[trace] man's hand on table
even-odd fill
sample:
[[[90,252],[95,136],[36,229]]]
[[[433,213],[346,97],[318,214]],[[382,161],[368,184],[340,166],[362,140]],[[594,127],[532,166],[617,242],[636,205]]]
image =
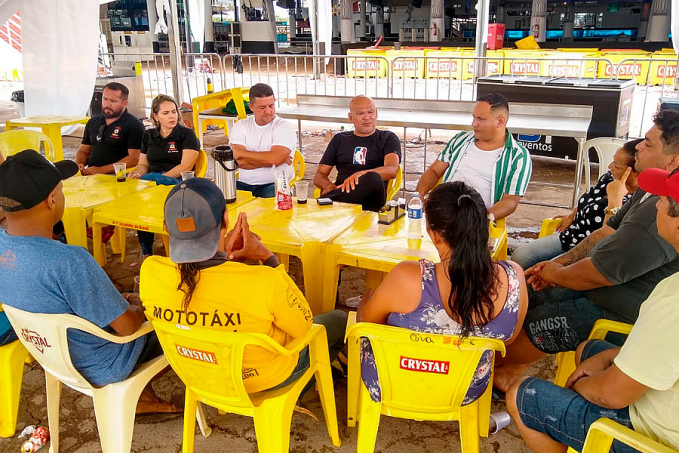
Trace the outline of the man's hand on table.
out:
[[[89,167],[81,169],[81,174],[87,176],[87,175],[91,175],[103,173],[102,169],[101,167],[97,167],[89,166]]]
[[[246,213],[240,213],[235,226],[227,235],[225,239],[225,247],[228,259],[232,261],[242,261],[247,260],[260,261],[264,262],[273,255],[260,241],[261,238],[256,234],[250,231]]]

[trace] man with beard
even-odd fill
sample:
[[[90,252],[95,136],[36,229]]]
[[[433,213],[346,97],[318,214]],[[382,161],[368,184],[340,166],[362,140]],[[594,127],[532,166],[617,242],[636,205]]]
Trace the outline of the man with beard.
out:
[[[75,160],[83,175],[90,175],[99,173],[111,175],[114,171],[113,163],[126,163],[128,168],[136,166],[139,159],[141,144],[145,129],[141,121],[127,111],[129,90],[125,85],[115,82],[111,82],[104,87],[102,97],[102,115],[91,118],[86,125],[82,142],[76,154]]]

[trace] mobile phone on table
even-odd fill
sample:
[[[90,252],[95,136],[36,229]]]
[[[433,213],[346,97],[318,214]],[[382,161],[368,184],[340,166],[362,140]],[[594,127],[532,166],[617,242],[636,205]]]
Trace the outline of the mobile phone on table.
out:
[[[318,198],[317,201],[318,204],[323,206],[326,205],[331,205],[333,204],[333,200],[329,198]]]

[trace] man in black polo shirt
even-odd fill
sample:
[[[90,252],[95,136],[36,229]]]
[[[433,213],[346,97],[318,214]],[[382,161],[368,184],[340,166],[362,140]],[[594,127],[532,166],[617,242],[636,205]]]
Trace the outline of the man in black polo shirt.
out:
[[[128,168],[136,166],[139,158],[141,143],[145,129],[141,121],[130,114],[127,110],[129,90],[124,84],[112,82],[104,86],[102,98],[102,115],[91,118],[86,125],[82,142],[76,154],[75,160],[83,175],[90,175],[99,173],[110,174],[114,172],[113,163],[127,163]]]
[[[386,187],[387,181],[396,177],[401,158],[401,146],[398,138],[394,133],[377,129],[377,109],[372,99],[362,94],[352,99],[350,106],[349,119],[354,125],[354,131],[342,132],[335,135],[329,144],[321,160],[313,182],[321,191],[322,196],[341,202],[361,204],[364,210],[377,211],[386,203]],[[329,174],[335,165],[337,169],[337,178],[334,183],[330,181]]]

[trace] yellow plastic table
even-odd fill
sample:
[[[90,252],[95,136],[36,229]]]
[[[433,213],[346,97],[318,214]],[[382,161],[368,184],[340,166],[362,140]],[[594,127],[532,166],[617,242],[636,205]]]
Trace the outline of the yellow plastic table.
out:
[[[377,213],[367,212],[354,225],[341,234],[326,247],[325,255],[322,310],[327,311],[334,308],[340,267],[344,265],[366,269],[366,288],[375,290],[386,274],[402,261],[426,259],[436,263],[440,261],[437,250],[425,230],[423,221],[422,238],[418,240],[407,239],[407,218],[403,217],[389,225],[378,224]],[[497,237],[501,244],[503,235],[506,242],[506,229],[491,228],[491,237]],[[498,248],[492,258],[498,259]]]
[[[274,253],[297,256],[302,260],[305,295],[314,314],[324,313],[321,305],[325,248],[330,242],[364,215],[360,205],[341,203],[335,203],[331,206],[319,206],[314,199],[305,204],[297,204],[294,198],[292,210],[284,211],[274,210],[274,198],[263,199],[257,198],[243,207],[242,211],[246,212],[251,230],[261,236],[262,243]],[[236,216],[230,216],[231,227],[236,220]]]
[[[111,225],[124,229],[132,229],[160,234],[166,239],[167,233],[164,229],[164,204],[168,194],[174,186],[166,185],[161,185],[145,191],[132,194],[120,199],[107,203],[96,208],[93,216],[93,252],[95,260],[101,265],[105,265],[105,259],[101,245],[102,235],[102,226]],[[254,199],[250,191],[238,191],[236,201],[227,205],[229,211],[235,210]],[[125,260],[125,236],[124,232],[118,236],[121,255],[120,262]]]
[[[43,133],[49,137],[54,145],[55,159],[57,161],[63,160],[63,156],[62,127],[78,124],[86,124],[90,118],[82,116],[37,115],[35,116],[7,120],[5,130],[8,131],[21,127],[40,127]]]
[[[115,175],[104,175],[98,174],[89,176],[75,176],[63,181],[63,189],[65,197],[65,211],[62,219],[64,224],[67,240],[69,244],[81,246],[87,248],[87,238],[86,233],[87,221],[91,222],[93,211],[95,207],[133,193],[155,187],[155,182],[128,178],[125,182],[117,182]]]

